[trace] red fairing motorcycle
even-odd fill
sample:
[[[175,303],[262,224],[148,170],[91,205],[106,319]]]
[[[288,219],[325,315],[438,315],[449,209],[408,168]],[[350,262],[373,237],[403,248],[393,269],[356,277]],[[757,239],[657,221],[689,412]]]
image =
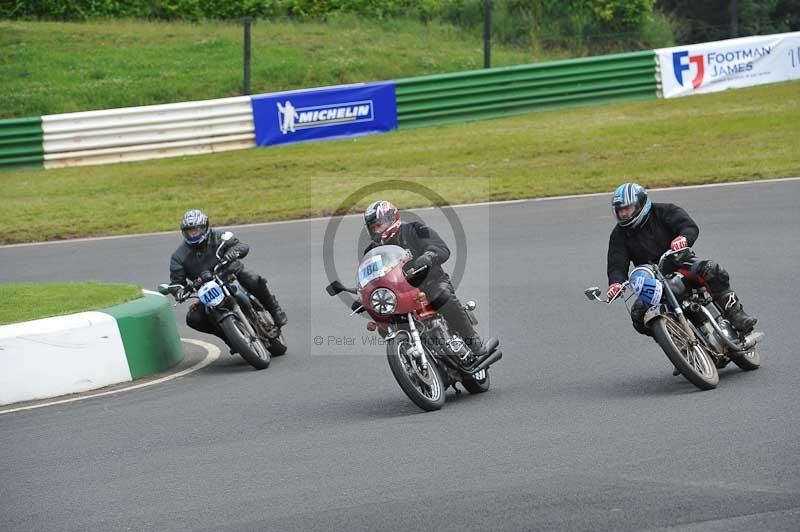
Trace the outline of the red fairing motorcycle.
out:
[[[459,382],[471,393],[481,393],[487,391],[490,385],[488,367],[502,358],[498,340],[494,338],[487,341],[485,355],[477,357],[461,337],[450,331],[446,321],[430,304],[425,293],[412,284],[428,267],[407,271],[403,268],[413,258],[409,251],[393,244],[375,247],[364,256],[358,269],[358,288],[346,288],[337,279],[325,289],[331,296],[344,292],[355,294],[359,299],[354,305],[354,314],[366,311],[372,319],[367,325],[367,330],[379,332],[386,342],[388,363],[396,380],[404,392],[418,406],[426,411],[439,410],[445,404],[445,390]],[[470,301],[464,306],[473,325],[477,323],[474,315],[475,303]]]

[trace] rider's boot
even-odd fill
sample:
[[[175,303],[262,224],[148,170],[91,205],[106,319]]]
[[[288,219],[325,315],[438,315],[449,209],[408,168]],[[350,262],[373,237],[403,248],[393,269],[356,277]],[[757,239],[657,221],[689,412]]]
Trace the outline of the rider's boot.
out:
[[[275,296],[270,291],[265,280],[260,278],[256,295],[264,307],[271,315],[276,326],[280,328],[286,325],[288,321],[285,313],[279,304]]]
[[[265,307],[272,317],[274,321],[276,326],[280,328],[286,325],[288,321],[286,314],[280,306],[275,296],[274,295],[270,295],[266,302],[263,303]]]
[[[757,318],[750,316],[745,313],[737,296],[731,289],[718,294],[715,298],[717,303],[723,310],[723,316],[728,319],[736,330],[745,335],[750,334],[757,323]]]
[[[449,302],[439,309],[440,312],[447,322],[450,329],[462,337],[475,356],[479,358],[486,354],[485,347],[480,337],[475,330],[468,316],[466,311],[456,298],[452,298]]]

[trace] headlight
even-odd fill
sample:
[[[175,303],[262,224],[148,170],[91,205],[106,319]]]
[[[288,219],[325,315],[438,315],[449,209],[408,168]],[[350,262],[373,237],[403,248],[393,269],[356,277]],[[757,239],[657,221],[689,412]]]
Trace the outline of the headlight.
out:
[[[392,314],[396,308],[397,304],[397,299],[395,294],[390,290],[386,288],[376,288],[370,296],[370,302],[371,306],[377,313],[385,315]]]

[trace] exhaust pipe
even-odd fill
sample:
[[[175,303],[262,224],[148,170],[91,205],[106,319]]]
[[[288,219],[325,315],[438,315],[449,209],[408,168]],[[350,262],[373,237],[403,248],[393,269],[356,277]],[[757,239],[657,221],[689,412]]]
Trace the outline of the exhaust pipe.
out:
[[[758,343],[764,338],[765,334],[766,333],[757,331],[746,336],[742,344],[742,351],[747,351],[754,347]]]
[[[487,342],[485,346],[485,350],[487,354],[489,354],[493,352],[498,348],[500,343],[499,339],[495,337],[491,337]]]
[[[492,336],[486,343],[484,347],[486,352],[484,356],[476,361],[476,364],[473,369],[467,371],[471,374],[477,372],[500,359],[502,357],[502,353],[498,351],[498,349],[500,342],[498,338]],[[495,356],[498,352],[499,356]]]
[[[495,350],[474,369],[475,370],[470,371],[470,374],[474,374],[488,367],[498,361],[502,358],[502,350]]]

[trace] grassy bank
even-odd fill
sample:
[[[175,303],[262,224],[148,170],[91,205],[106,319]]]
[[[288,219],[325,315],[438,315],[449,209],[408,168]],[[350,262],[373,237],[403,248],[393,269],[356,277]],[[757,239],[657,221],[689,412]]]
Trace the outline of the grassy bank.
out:
[[[84,23],[26,22],[0,21],[0,119],[241,95],[243,74],[242,29],[239,23],[211,22],[197,24],[115,20],[103,20]],[[282,90],[369,81],[482,68],[483,62],[481,38],[442,23],[423,24],[417,21],[397,19],[380,21],[337,15],[328,22],[256,21],[252,29],[252,92],[256,94]],[[493,64],[497,66],[532,62],[545,57],[497,45],[492,50]]]
[[[671,100],[657,100],[530,114],[513,118],[396,132],[385,135],[145,162],[43,171],[0,173],[6,215],[0,218],[0,242],[10,243],[167,230],[174,230],[184,210],[202,206],[217,225],[308,217],[332,213],[349,194],[363,186],[385,178],[404,179],[429,186],[451,203],[547,196],[585,192],[609,191],[624,180],[636,180],[649,187],[793,176],[800,176],[800,81]],[[427,205],[429,200],[410,192],[393,192],[367,196],[355,207],[362,207],[377,196],[389,196],[405,207]]]
[[[68,284],[0,284],[0,299],[5,303],[0,309],[0,325],[105,308],[142,297],[141,287],[130,285],[102,284],[94,282]]]

